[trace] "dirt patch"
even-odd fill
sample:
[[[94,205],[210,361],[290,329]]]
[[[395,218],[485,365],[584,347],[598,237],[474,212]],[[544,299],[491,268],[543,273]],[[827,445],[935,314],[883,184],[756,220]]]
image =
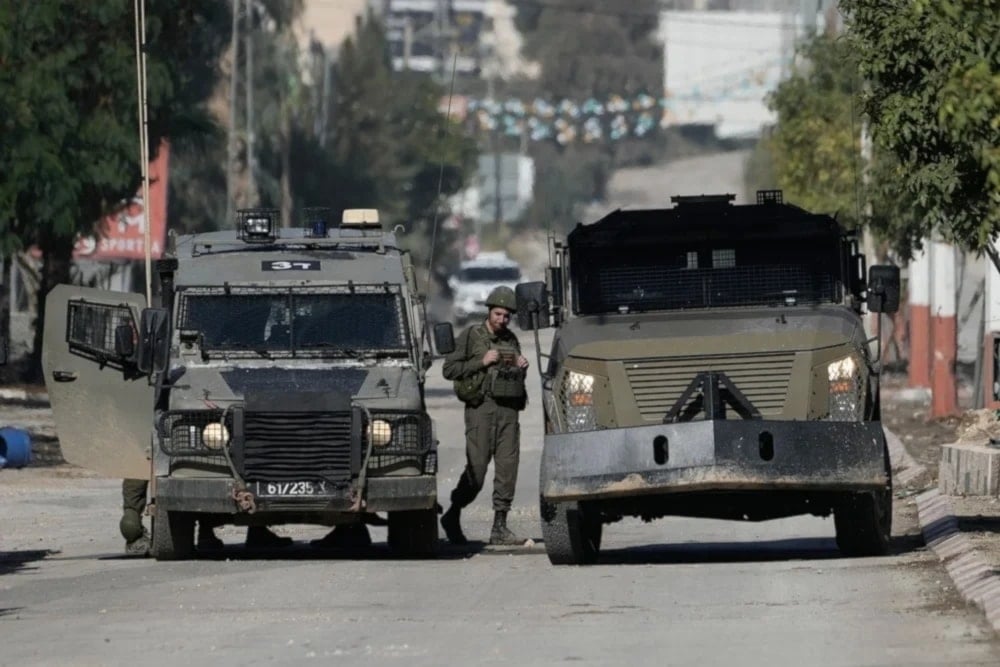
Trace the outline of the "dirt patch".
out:
[[[930,418],[928,401],[919,395],[908,392],[907,377],[901,374],[892,374],[883,376],[882,389],[882,423],[900,438],[906,449],[915,460],[926,468],[927,473],[921,480],[921,486],[926,488],[937,486],[938,468],[941,457],[941,445],[959,440],[959,430],[964,422],[968,432],[974,423],[978,423],[978,418],[966,418],[962,416],[939,418]],[[968,409],[972,400],[967,387],[960,390],[960,403],[966,403],[963,408]]]

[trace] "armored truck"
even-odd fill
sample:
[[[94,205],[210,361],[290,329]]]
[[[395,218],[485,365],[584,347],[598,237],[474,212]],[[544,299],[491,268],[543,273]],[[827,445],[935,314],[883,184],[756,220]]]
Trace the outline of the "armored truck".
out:
[[[154,266],[156,292],[151,306],[142,295],[63,285],[48,294],[43,366],[64,458],[113,477],[150,479],[151,554],[158,559],[183,559],[192,555],[195,523],[248,525],[307,523],[333,526],[358,522],[376,512],[387,512],[389,549],[406,556],[430,556],[436,548],[436,438],[425,404],[423,386],[431,355],[424,343],[424,313],[409,255],[400,249],[394,233],[383,231],[375,209],[345,210],[339,226],[317,214],[302,228],[279,228],[275,209],[239,210],[236,229],[174,238]]]
[[[803,514],[834,517],[838,548],[846,555],[876,555],[888,551],[891,525],[891,471],[885,437],[880,422],[879,361],[862,321],[865,312],[894,312],[899,302],[899,271],[893,266],[867,266],[856,239],[833,218],[784,203],[780,191],[764,191],[753,204],[735,205],[733,195],[674,197],[670,209],[614,211],[593,224],[576,226],[564,242],[553,242],[547,281],[517,285],[518,319],[522,329],[556,328],[547,364],[541,359],[545,432],[540,477],[540,512],[545,547],[552,564],[584,564],[597,560],[604,526],[627,516],[650,520],[668,515],[758,521]]]

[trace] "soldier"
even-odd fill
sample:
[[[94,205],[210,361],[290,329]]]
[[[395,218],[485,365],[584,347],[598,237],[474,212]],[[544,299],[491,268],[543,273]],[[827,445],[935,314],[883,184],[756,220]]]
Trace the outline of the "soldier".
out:
[[[526,407],[525,373],[529,361],[522,355],[517,337],[508,328],[511,316],[516,310],[515,295],[509,287],[501,286],[492,290],[486,301],[488,315],[484,322],[469,327],[457,338],[455,351],[447,356],[443,368],[444,378],[454,381],[456,394],[465,404],[466,449],[467,465],[451,495],[451,506],[441,519],[441,524],[451,544],[467,544],[459,522],[461,509],[471,503],[484,485],[486,471],[492,457],[495,467],[493,505],[495,515],[490,540],[491,544],[509,545],[523,543],[507,526],[506,521],[515,491],[519,458],[519,435],[518,412]]]

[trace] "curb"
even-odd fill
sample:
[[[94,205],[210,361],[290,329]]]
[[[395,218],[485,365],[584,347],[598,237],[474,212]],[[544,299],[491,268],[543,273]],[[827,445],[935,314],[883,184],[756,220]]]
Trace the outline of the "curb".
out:
[[[982,609],[994,630],[1000,632],[1000,578],[984,560],[981,553],[973,547],[967,536],[960,532],[957,519],[950,501],[935,488],[916,496],[919,521],[926,545],[932,549],[944,566],[963,600],[970,602]]]
[[[894,473],[893,480],[901,485],[906,485],[912,482],[926,471],[925,467],[917,462],[907,450],[899,437],[887,428],[883,428],[890,454],[890,460]],[[899,468],[898,474],[894,471]]]

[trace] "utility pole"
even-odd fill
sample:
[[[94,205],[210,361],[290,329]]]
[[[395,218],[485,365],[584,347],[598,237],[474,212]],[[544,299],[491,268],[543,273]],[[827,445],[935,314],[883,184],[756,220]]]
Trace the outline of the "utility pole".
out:
[[[327,48],[324,45],[323,54],[323,87],[320,126],[319,138],[320,146],[325,148],[327,139],[328,119],[330,111],[330,102],[333,84],[332,79],[332,66]]]
[[[226,201],[226,213],[225,224],[231,224],[234,218],[234,169],[236,158],[236,129],[237,115],[236,102],[238,71],[240,0],[232,0],[232,13],[231,58],[229,108],[229,125],[227,137],[227,158],[226,181],[227,192]]]
[[[403,35],[403,71],[409,71],[411,62],[413,42],[413,27],[410,15],[406,15],[404,20]]]
[[[254,140],[253,93],[253,14],[253,0],[246,0],[246,34],[245,38],[246,58],[245,88],[246,94],[246,160],[248,180],[247,191],[247,204],[256,205],[258,199],[255,178]]]

